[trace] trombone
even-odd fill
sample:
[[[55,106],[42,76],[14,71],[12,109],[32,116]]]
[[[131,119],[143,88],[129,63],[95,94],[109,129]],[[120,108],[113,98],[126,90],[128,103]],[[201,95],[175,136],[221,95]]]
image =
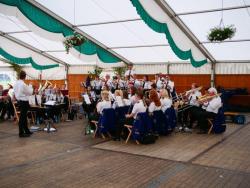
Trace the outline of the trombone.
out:
[[[203,103],[214,98],[215,97],[223,95],[221,94],[223,93],[220,93],[212,95],[206,94],[198,98],[198,102],[201,103]]]
[[[178,94],[180,95],[176,95],[176,96],[172,98],[172,100],[176,100],[180,99],[183,100],[183,96],[186,96],[190,94],[195,91],[199,91],[204,87],[201,86],[194,89],[191,89],[187,91],[183,91],[185,92]]]

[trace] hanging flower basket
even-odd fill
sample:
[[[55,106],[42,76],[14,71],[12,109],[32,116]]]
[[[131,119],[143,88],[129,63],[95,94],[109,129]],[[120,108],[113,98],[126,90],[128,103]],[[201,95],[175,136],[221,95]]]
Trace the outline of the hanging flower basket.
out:
[[[66,37],[64,41],[63,42],[64,45],[67,53],[69,52],[69,49],[75,46],[79,46],[84,43],[86,39],[81,35],[77,33],[74,33],[74,35]]]
[[[219,41],[219,42],[223,41],[227,39],[231,39],[235,34],[236,30],[236,28],[232,25],[224,27],[217,26],[219,27],[215,27],[210,30],[210,32],[207,37],[209,41],[214,42]]]

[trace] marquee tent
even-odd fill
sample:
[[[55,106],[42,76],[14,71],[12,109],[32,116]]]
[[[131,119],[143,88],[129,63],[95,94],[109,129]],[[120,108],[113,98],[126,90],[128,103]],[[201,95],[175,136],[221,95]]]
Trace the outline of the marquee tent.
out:
[[[171,74],[211,74],[213,80],[213,74],[250,74],[250,0],[235,1],[231,0],[226,1],[210,0],[200,1],[189,0],[185,1],[175,0],[103,0],[74,0],[70,1],[64,0],[17,0],[0,0],[0,55],[4,58],[14,61],[25,66],[31,76],[37,78],[39,73],[44,73],[43,78],[65,79],[67,73],[76,74],[85,74],[96,65],[106,68],[128,64],[134,64],[138,74],[153,74],[159,72],[163,72]],[[234,25],[237,30],[234,38],[221,42],[211,42],[207,40],[207,35],[211,27],[219,25],[222,17],[224,25]],[[72,35],[75,31],[86,37],[87,41],[79,47],[74,48],[67,54],[63,45],[63,41],[66,36]],[[2,64],[1,69],[9,67]]]

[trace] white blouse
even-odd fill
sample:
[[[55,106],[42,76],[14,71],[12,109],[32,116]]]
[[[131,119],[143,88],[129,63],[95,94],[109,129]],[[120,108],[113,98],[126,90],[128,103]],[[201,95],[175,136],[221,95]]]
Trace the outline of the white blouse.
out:
[[[155,112],[153,111],[161,110],[161,104],[160,106],[156,106],[154,102],[151,102],[148,108],[148,111],[151,113]]]
[[[172,106],[172,100],[168,98],[162,98],[160,99],[162,107],[162,111],[164,112],[169,108]]]
[[[103,110],[104,109],[111,108],[111,101],[101,101],[100,103],[99,101],[96,107],[97,108],[97,112],[101,114]]]

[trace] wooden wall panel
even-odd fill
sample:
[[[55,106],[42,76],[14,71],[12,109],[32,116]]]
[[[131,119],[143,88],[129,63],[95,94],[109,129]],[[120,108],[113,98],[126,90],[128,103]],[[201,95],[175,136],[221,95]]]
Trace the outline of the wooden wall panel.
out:
[[[189,90],[192,83],[196,83],[201,86],[203,86],[203,92],[205,90],[204,89],[210,87],[210,75],[181,75],[177,74],[179,75],[170,75],[171,81],[172,79],[175,83],[176,89],[178,94],[179,93],[188,90]],[[247,88],[249,93],[250,91],[250,75],[216,75],[215,79],[216,87],[221,86],[228,89],[233,88]],[[80,84],[80,82],[82,82],[86,80],[87,75],[79,74],[72,74],[68,75],[68,85],[69,93],[70,97],[76,98],[80,98],[81,93],[85,90],[84,89]],[[64,83],[64,80],[50,80],[54,87],[55,83],[57,87],[61,87]],[[33,82],[33,83],[37,88],[39,85],[39,81],[37,80],[27,80],[26,83]],[[149,76],[149,80],[154,80],[154,75],[147,75]],[[138,78],[141,79],[143,78],[143,75],[137,75]],[[43,83],[45,82],[44,80]]]
[[[79,74],[69,74],[68,77],[68,85],[69,93],[70,97],[77,98],[81,98],[81,94],[84,90],[84,88],[79,84],[82,82],[86,80],[87,75]]]
[[[217,88],[218,86],[222,86],[222,87],[230,89],[231,88],[247,88],[249,93],[250,91],[250,74],[248,75],[216,75],[215,80]]]
[[[210,86],[210,75],[181,75],[177,74],[179,75],[169,75],[171,80],[173,80],[174,81],[177,93],[180,93],[190,89],[192,83],[197,83],[199,86],[203,86],[203,88],[206,88]],[[154,80],[154,75],[148,75],[150,80]],[[142,75],[138,75],[138,78],[142,78],[144,76]]]

